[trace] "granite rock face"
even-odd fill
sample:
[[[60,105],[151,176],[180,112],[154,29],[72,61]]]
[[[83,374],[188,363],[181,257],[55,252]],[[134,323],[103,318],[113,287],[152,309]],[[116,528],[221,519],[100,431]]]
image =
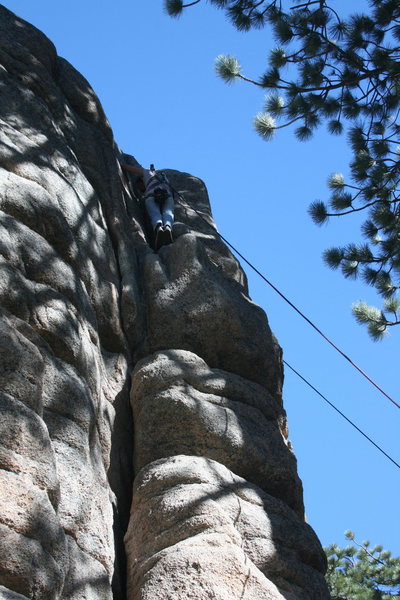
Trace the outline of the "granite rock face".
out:
[[[327,600],[324,556],[316,536],[304,521],[302,491],[293,454],[288,446],[286,420],[282,404],[282,354],[263,311],[249,299],[244,271],[216,233],[204,183],[185,173],[166,171],[181,196],[176,205],[175,243],[154,252],[133,179],[129,181],[118,166],[121,155],[100,104],[88,82],[62,57],[42,33],[0,5],[0,480],[0,600],[136,600],[201,598],[263,600]]]

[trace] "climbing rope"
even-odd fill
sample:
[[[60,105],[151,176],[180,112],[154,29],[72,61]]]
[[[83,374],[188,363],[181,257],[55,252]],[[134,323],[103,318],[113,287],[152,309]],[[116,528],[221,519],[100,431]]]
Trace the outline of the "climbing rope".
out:
[[[283,359],[284,364],[294,373],[327,403],[337,412],[354,428],[387,458],[396,466],[400,469],[400,464],[398,463],[377,444],[351,420],[331,402],[316,388],[304,377],[288,363]]]
[[[293,303],[270,281],[240,252],[210,223],[209,223],[197,209],[188,204],[180,192],[177,191],[171,183],[168,184],[179,199],[181,203],[194,212],[217,234],[222,241],[226,244],[267,284],[288,304],[327,342],[344,358],[365,378],[383,395],[399,409],[400,405],[389,395],[370,377],[326,335]]]
[[[337,351],[373,385],[388,399],[400,409],[400,405],[396,402],[383,390],[353,361],[335,344],[307,317],[274,285],[248,260],[208,221],[204,217],[200,212],[189,204],[178,190],[168,181],[168,184],[182,205],[196,213],[206,224],[213,232],[243,260],[284,300]],[[282,362],[305,383],[327,403],[379,451],[396,466],[400,469],[400,465],[353,422],[304,377],[285,360]],[[159,179],[156,174],[157,179],[161,183],[165,183],[164,180]]]

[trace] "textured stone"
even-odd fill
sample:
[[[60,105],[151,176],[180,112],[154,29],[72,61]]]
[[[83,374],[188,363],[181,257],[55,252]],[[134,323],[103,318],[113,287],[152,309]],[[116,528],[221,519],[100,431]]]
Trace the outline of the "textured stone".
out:
[[[3,600],[26,600],[27,597],[12,591],[8,589],[3,586],[0,586],[0,599]]]
[[[167,170],[171,182],[180,193],[176,205],[175,242],[154,252],[133,179],[125,177],[119,165],[120,154],[102,108],[89,83],[55,49],[45,35],[0,5],[0,450],[0,600],[146,600],[167,599],[328,600],[324,579],[324,554],[312,529],[304,522],[302,489],[287,435],[286,417],[282,404],[282,354],[263,311],[250,300],[244,271],[217,233],[204,183],[190,174]],[[137,164],[132,156],[122,155],[123,160]]]
[[[41,598],[45,599],[57,597],[61,591],[68,566],[68,558],[66,552],[65,534],[58,521],[57,516],[45,492],[36,487],[27,476],[13,473],[2,470],[0,474],[1,513],[0,536],[0,569],[2,584],[30,598]]]
[[[264,385],[275,397],[281,394],[282,374],[279,347],[269,328],[265,313],[248,298],[245,277],[237,262],[220,240],[215,230],[199,219],[196,213],[185,214],[185,205],[178,205],[177,218],[184,218],[192,228],[178,237],[174,244],[163,248],[158,255],[147,253],[143,262],[143,274],[144,292],[148,307],[148,334],[146,355],[158,349],[173,348],[191,350],[203,358],[212,367],[231,371]],[[198,181],[197,186],[196,209],[210,212],[207,195],[202,183]],[[184,188],[182,175],[173,179],[179,190]],[[184,196],[186,202],[190,202],[190,195],[186,192]]]
[[[117,221],[126,220],[126,186],[121,177],[110,129],[97,98],[84,78],[57,55],[53,45],[42,33],[0,6],[0,307],[0,402],[1,412],[0,466],[8,483],[1,487],[1,593],[12,599],[14,593],[33,599],[110,599],[113,574],[119,567],[119,558],[115,561],[115,532],[119,530],[120,545],[128,516],[130,492],[126,493],[126,480],[131,482],[131,422],[128,398],[130,351],[122,328],[118,247],[128,244],[128,231],[117,237]],[[125,280],[135,279],[126,264]],[[106,472],[119,470],[109,479]]]
[[[278,414],[282,412],[275,401],[262,386],[243,380],[240,376],[208,368],[205,362],[191,352],[179,350],[171,350],[158,353],[138,363],[134,372],[132,390],[132,404],[135,427],[135,466],[137,471],[154,460],[178,454],[193,454],[210,458],[224,464],[234,472],[284,500],[303,516],[302,493],[301,485],[296,472],[296,462],[279,428]]]
[[[132,598],[214,598],[221,600],[245,598],[278,600],[287,599],[315,600],[326,598],[325,583],[320,571],[324,568],[324,556],[312,530],[283,502],[272,497],[233,473],[218,462],[204,458],[181,455],[156,461],[141,470],[135,481],[131,518],[127,535],[127,551],[136,558],[129,572],[128,596]]]

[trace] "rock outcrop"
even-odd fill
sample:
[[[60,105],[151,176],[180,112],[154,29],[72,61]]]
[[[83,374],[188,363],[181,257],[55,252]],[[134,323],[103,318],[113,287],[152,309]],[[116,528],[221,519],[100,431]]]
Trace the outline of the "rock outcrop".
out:
[[[175,243],[153,252],[133,183],[119,169],[120,153],[100,104],[89,84],[68,62],[58,56],[53,45],[42,33],[0,5],[0,308],[0,496],[0,598],[6,600],[145,600],[168,599],[327,600],[324,554],[313,531],[304,521],[302,487],[287,439],[286,420],[281,398],[282,376],[281,353],[263,311],[249,299],[244,271],[216,233],[204,183],[188,174],[168,170],[169,178],[181,195],[176,205]]]

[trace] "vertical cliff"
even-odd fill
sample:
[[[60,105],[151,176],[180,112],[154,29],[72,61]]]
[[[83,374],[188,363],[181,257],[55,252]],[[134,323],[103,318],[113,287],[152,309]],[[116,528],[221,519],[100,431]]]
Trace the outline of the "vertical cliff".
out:
[[[99,102],[86,80],[58,54],[44,34],[0,6],[0,408],[0,597],[9,600],[144,600],[169,599],[326,600],[328,596],[323,578],[324,554],[312,530],[304,521],[302,491],[294,456],[286,443],[286,421],[281,399],[282,369],[280,351],[263,311],[249,299],[245,275],[216,232],[204,183],[188,174],[168,170],[170,180],[182,196],[176,207],[175,243],[154,252],[147,237],[145,219],[132,182],[121,173],[118,150]]]

